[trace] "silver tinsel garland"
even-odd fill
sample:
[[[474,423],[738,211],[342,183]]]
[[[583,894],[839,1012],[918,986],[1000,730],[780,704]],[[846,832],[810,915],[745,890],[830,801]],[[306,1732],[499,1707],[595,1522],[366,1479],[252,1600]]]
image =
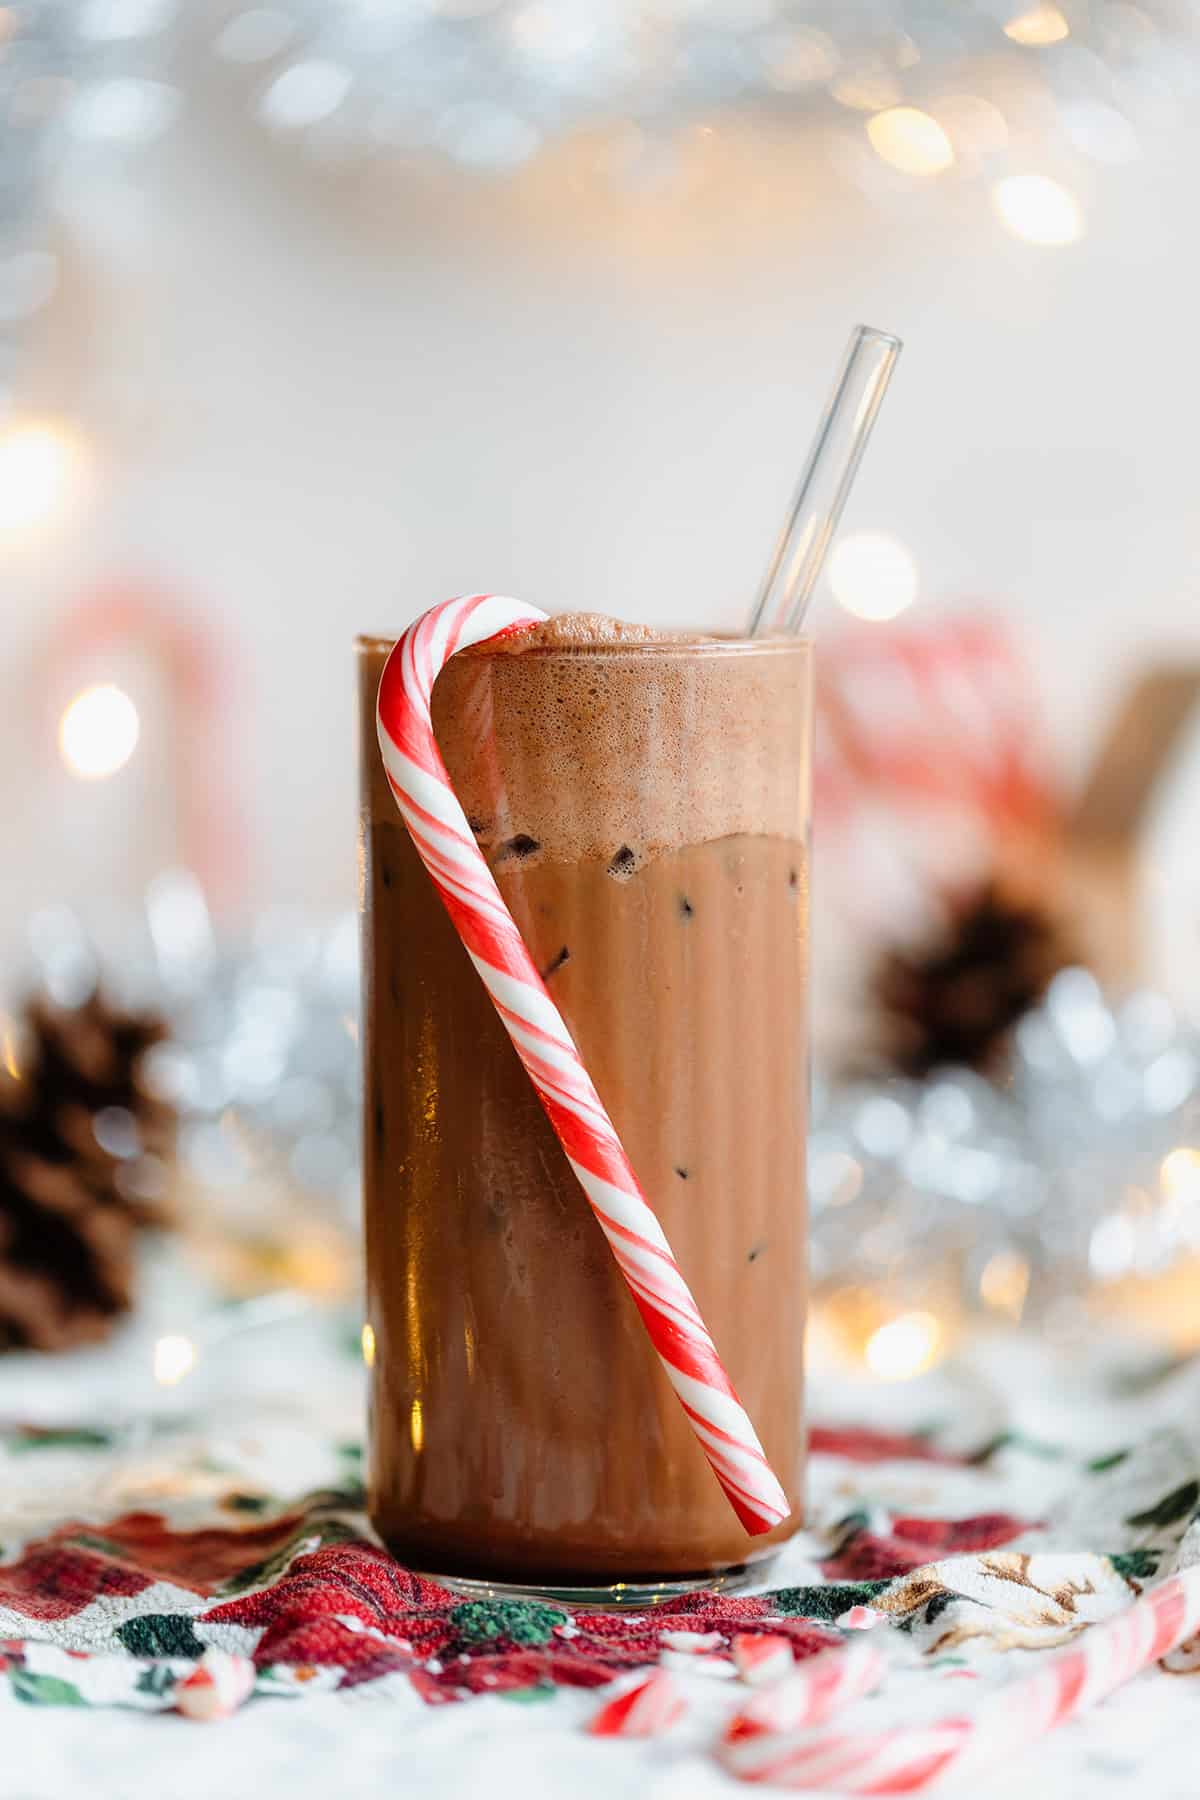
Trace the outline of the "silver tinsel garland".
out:
[[[54,292],[59,274],[51,218],[59,205],[86,234],[94,211],[119,213],[139,187],[138,163],[199,92],[226,83],[264,130],[323,161],[407,165],[427,156],[476,172],[502,174],[528,162],[544,147],[600,130],[608,138],[592,159],[615,188],[655,188],[672,166],[684,132],[732,117],[777,123],[844,124],[833,148],[854,180],[911,182],[957,161],[968,174],[1004,175],[1035,139],[1102,165],[1138,155],[1140,134],[1191,114],[1200,85],[1200,7],[1183,0],[748,0],[277,0],[265,6],[224,0],[188,7],[179,0],[19,0],[0,10],[0,400],[13,383],[23,329]],[[899,146],[865,149],[863,121],[897,108],[930,110],[907,125]]]
[[[1129,1275],[1153,1276],[1200,1245],[1200,1033],[1158,993],[1140,992],[1113,1003],[1085,969],[1068,969],[1055,978],[1044,1005],[1027,1015],[1017,1029],[1009,1077],[1000,1087],[966,1070],[945,1069],[923,1082],[892,1080],[817,1088],[810,1144],[813,1275],[818,1286],[899,1284],[935,1265],[953,1268],[966,1304],[1019,1314],[1042,1314],[1057,1301]]]
[[[1194,7],[1148,0],[1141,7],[1081,0],[840,0],[412,0],[393,6],[363,5],[360,0],[283,0],[269,11],[233,12],[215,44],[217,55],[253,70],[250,103],[271,130],[309,136],[317,151],[349,147],[363,154],[432,149],[468,167],[500,169],[524,162],[545,142],[617,120],[658,132],[747,108],[790,122],[927,102],[950,84],[957,93],[988,85],[984,64],[998,56],[1051,103],[1124,96],[1137,109],[1139,91],[1191,93],[1197,77]]]
[[[80,1004],[98,985],[121,1005],[159,1010],[170,1024],[170,1039],[147,1054],[147,1079],[180,1113],[178,1173],[185,1200],[213,1200],[212,1212],[247,1231],[280,1229],[288,1195],[303,1197],[311,1211],[342,1233],[357,1233],[359,1208],[358,926],[353,913],[321,925],[282,909],[261,915],[250,932],[222,940],[216,935],[198,882],[176,870],[151,884],[143,916],[107,928],[98,946],[68,907],[53,907],[34,916],[29,931],[32,960],[13,985],[40,988],[63,1007]],[[135,1162],[141,1148],[127,1132],[127,1155]]]
[[[816,1082],[809,1149],[814,1287],[821,1293],[848,1286],[918,1293],[930,1270],[950,1271],[966,1307],[1030,1316],[1127,1275],[1153,1276],[1200,1246],[1200,1030],[1159,994],[1142,991],[1112,1003],[1085,969],[1069,969],[1055,978],[1045,1002],[1018,1026],[1009,1077],[999,1087],[968,1071],[945,1070],[924,1081]],[[180,1171],[190,1191],[223,1193],[229,1211],[261,1204],[264,1166],[303,1194],[350,1237],[358,1228],[359,1102],[357,922],[351,914],[320,927],[281,915],[268,916],[239,944],[215,939],[197,885],[178,874],[158,881],[148,897],[148,929],[131,930],[100,960],[74,918],[62,908],[38,916],[31,931],[37,979],[65,1004],[81,999],[98,977],[121,999],[161,1005],[173,1023],[174,1038],[155,1053],[155,1079],[181,1109]]]

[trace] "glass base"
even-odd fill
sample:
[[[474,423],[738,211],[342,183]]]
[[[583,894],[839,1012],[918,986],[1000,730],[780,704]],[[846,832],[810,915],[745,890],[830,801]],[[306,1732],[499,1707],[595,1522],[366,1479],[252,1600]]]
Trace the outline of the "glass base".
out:
[[[683,1576],[659,1580],[637,1579],[601,1584],[562,1584],[551,1582],[512,1582],[443,1574],[426,1568],[419,1572],[465,1598],[478,1600],[509,1599],[538,1599],[608,1611],[669,1606],[672,1601],[700,1591],[736,1592],[761,1579],[774,1559],[775,1551],[709,1575]]]

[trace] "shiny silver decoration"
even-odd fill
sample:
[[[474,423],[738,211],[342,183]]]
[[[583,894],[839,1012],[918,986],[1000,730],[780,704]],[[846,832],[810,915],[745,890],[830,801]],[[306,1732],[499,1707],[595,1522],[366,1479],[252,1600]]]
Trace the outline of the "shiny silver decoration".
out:
[[[24,983],[42,984],[60,1004],[80,1004],[98,981],[116,1001],[163,1010],[171,1025],[171,1039],[147,1053],[147,1076],[155,1090],[180,1110],[179,1169],[185,1210],[191,1193],[225,1193],[227,1216],[261,1214],[264,1231],[277,1230],[288,1217],[288,1193],[302,1194],[314,1215],[348,1234],[358,1232],[360,1069],[357,1020],[359,1003],[357,918],[349,913],[322,925],[283,910],[263,914],[245,938],[225,940],[215,934],[198,882],[183,871],[159,876],[147,894],[144,920],[131,921],[96,949],[69,908],[49,908],[31,920]]]
[[[56,200],[86,230],[85,217],[106,183],[128,183],[127,158],[144,150],[168,128],[180,110],[180,94],[163,72],[173,52],[176,0],[17,0],[0,9],[0,420],[11,403],[25,326],[52,298],[58,283],[58,252],[53,215]]]
[[[1009,1078],[1000,1087],[967,1070],[946,1069],[925,1081],[816,1082],[809,1146],[812,1271],[818,1293],[848,1286],[910,1296],[951,1270],[967,1309],[1035,1318],[1103,1283],[1161,1273],[1180,1256],[1200,1251],[1200,1028],[1158,993],[1138,992],[1114,1003],[1083,968],[1057,976],[1044,1003],[1018,1026]],[[321,926],[286,912],[265,913],[241,942],[223,941],[213,930],[197,883],[175,871],[153,883],[142,920],[96,950],[67,908],[48,909],[30,923],[31,975],[66,1004],[84,998],[98,975],[118,1001],[163,1006],[173,1023],[174,1038],[153,1053],[155,1082],[182,1110],[181,1167],[184,1182],[229,1196],[231,1211],[265,1206],[264,1170],[306,1195],[328,1222],[353,1239],[359,1224],[358,940],[352,913]]]
[[[1134,124],[1187,107],[1196,87],[1195,6],[1151,0],[1140,6],[1067,0],[1058,5],[1016,0],[399,0],[384,6],[361,0],[279,0],[268,7],[231,8],[211,39],[214,54],[242,75],[248,103],[269,131],[302,139],[320,157],[433,152],[473,170],[502,172],[529,161],[543,145],[587,129],[631,124],[655,140],[735,110],[781,120],[836,118],[903,104],[925,107],[935,95],[988,92],[987,62],[1000,63],[1004,86],[1023,88],[1022,107],[1040,94],[1062,109],[1061,131],[1102,161],[1126,157]]]
[[[1143,991],[1113,1003],[1085,969],[1069,969],[1057,976],[1043,1004],[1018,1027],[1009,1079],[999,1087],[968,1071],[948,1069],[923,1082],[885,1080],[817,1090],[810,1147],[814,1279],[819,1286],[920,1287],[920,1271],[953,1266],[969,1306],[987,1311],[989,1282],[1002,1311],[1037,1316],[1062,1299],[1126,1276],[1156,1276],[1180,1255],[1200,1250],[1200,1028],[1180,1017],[1164,996]]]
[[[1193,113],[1200,86],[1200,6],[1192,0],[1029,0],[569,0],[280,0],[261,6],[230,0],[16,0],[0,10],[0,414],[9,402],[23,327],[54,292],[58,270],[50,213],[58,203],[79,232],[112,237],[137,186],[137,163],[174,123],[192,86],[224,79],[273,138],[298,144],[318,162],[399,163],[440,158],[469,171],[500,176],[531,161],[544,146],[599,131],[593,164],[616,187],[653,190],[670,181],[685,131],[733,117],[782,122],[842,121],[831,148],[852,180],[883,197],[914,180],[872,155],[860,129],[866,115],[899,105],[933,110],[965,172],[1003,168],[1010,143],[1036,135],[1102,166],[1139,156],[1142,137]]]

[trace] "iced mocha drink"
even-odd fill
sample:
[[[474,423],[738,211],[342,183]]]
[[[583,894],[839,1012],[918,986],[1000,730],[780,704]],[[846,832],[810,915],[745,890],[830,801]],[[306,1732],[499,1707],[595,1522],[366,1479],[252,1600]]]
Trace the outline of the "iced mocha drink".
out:
[[[662,638],[612,621],[566,616],[496,647],[454,657],[433,690],[437,741],[474,833],[604,1101],[794,1511],[768,1539],[749,1539],[728,1506],[650,1347],[636,1309],[519,1061],[408,837],[387,785],[375,739],[374,700],[389,642],[360,642],[366,1098],[365,1151],[368,1317],[373,1336],[369,1492],[374,1525],[402,1561],[432,1572],[557,1589],[709,1578],[760,1555],[800,1525],[805,1238],[803,1151],[806,1090],[807,835],[810,656],[804,643]]]

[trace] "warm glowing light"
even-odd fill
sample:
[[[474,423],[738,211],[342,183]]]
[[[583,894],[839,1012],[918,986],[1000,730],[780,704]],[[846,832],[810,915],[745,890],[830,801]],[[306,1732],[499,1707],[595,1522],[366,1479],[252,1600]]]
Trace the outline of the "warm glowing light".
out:
[[[13,1021],[4,1017],[0,1022],[0,1062],[8,1076],[14,1081],[21,1079],[21,1071],[17,1056],[17,1041]]]
[[[1084,220],[1077,201],[1067,189],[1047,177],[1037,175],[1010,176],[996,183],[992,191],[993,203],[1002,222],[1013,235],[1031,243],[1044,246],[1061,246],[1077,241],[1084,233]]]
[[[364,1323],[361,1332],[361,1348],[363,1360],[368,1368],[373,1368],[375,1362],[376,1346],[376,1339],[374,1330],[370,1323]]]
[[[955,1281],[938,1282],[935,1288],[907,1293],[908,1310],[897,1310],[902,1303],[886,1281],[880,1286],[850,1285],[820,1291],[812,1298],[807,1339],[814,1365],[861,1377],[865,1369],[880,1379],[905,1381],[941,1360],[961,1334],[964,1323],[961,1289]]]
[[[875,114],[867,123],[866,129],[871,145],[881,159],[906,174],[929,175],[938,173],[952,165],[955,160],[953,146],[943,127],[930,115],[915,108],[899,106]]]
[[[0,436],[0,531],[14,531],[42,525],[63,511],[79,487],[83,475],[84,457],[81,442],[58,425],[35,421],[14,424]]]
[[[1058,7],[1052,4],[1039,4],[1009,21],[1004,28],[1005,35],[1015,42],[1027,47],[1045,47],[1061,41],[1069,35],[1070,28],[1067,20]]]
[[[1200,1205],[1200,1151],[1189,1147],[1180,1147],[1169,1153],[1163,1160],[1160,1171],[1161,1186],[1164,1196],[1175,1205]]]
[[[64,762],[72,773],[82,779],[101,779],[115,774],[129,761],[139,740],[140,725],[137,709],[127,694],[112,683],[87,688],[71,702],[64,713],[59,727],[59,747]]]
[[[834,548],[829,565],[830,586],[839,604],[852,615],[865,620],[882,621],[895,617],[913,603],[917,596],[919,581],[916,563],[906,546],[893,536],[882,532],[862,531],[845,536]]]
[[[884,1380],[908,1380],[925,1371],[936,1361],[941,1347],[942,1335],[938,1320],[926,1311],[915,1311],[900,1315],[875,1330],[865,1345],[865,1360],[872,1373]]]
[[[1024,1257],[1013,1251],[998,1251],[989,1259],[980,1276],[979,1289],[981,1297],[987,1306],[1016,1320],[1020,1319],[1028,1292],[1030,1272],[1028,1264]]]
[[[161,1386],[175,1386],[194,1370],[197,1359],[197,1349],[191,1339],[179,1334],[167,1334],[157,1340],[153,1353],[153,1377]]]
[[[333,1229],[314,1223],[293,1233],[285,1255],[287,1285],[316,1298],[335,1299],[343,1295],[348,1287],[346,1246]]]
[[[415,1453],[419,1454],[423,1447],[424,1433],[422,1401],[418,1398],[414,1398],[411,1405],[410,1416],[410,1432],[412,1447]]]

